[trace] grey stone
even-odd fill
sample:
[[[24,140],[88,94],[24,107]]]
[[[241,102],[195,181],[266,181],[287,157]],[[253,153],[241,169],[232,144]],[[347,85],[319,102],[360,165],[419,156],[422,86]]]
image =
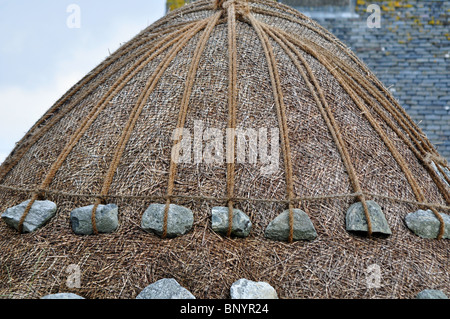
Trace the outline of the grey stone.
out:
[[[346,214],[346,227],[347,231],[353,231],[368,232],[368,227],[366,217],[364,211],[363,205],[360,201],[351,205]],[[375,202],[371,200],[366,201],[371,221],[372,229],[372,233],[379,233],[387,235],[391,235],[392,234],[391,230],[383,213],[380,206]]]
[[[40,298],[41,299],[86,299],[78,295],[71,293],[58,293],[56,294],[50,294]]]
[[[240,279],[231,285],[230,291],[231,299],[279,299],[276,291],[272,286],[265,282],[258,282],[252,281],[245,279]]]
[[[35,231],[45,225],[51,218],[55,216],[57,208],[57,205],[50,201],[47,200],[43,201],[35,201],[32,206],[24,221],[22,231],[25,233],[30,233]],[[30,201],[30,199],[18,205],[10,208],[9,208],[3,213],[1,217],[9,226],[13,227],[17,230],[19,230],[19,226],[20,220],[24,213],[26,208]]]
[[[431,210],[420,210],[406,215],[405,220],[407,227],[417,235],[423,238],[437,238],[439,232],[440,226],[440,222]],[[445,214],[440,214],[444,221],[445,225],[443,238],[450,239],[450,216]]]
[[[432,160],[431,165],[432,167],[435,171],[440,177],[445,184],[449,187],[450,187],[450,185],[444,177],[440,170],[439,170],[436,165]],[[448,176],[446,177],[450,179],[450,171],[445,167],[440,166],[443,171],[443,172]]]
[[[114,204],[110,204],[106,205],[99,205],[96,210],[96,226],[99,233],[110,233],[116,230],[118,226],[118,206]],[[93,205],[83,207],[74,209],[70,214],[70,218],[72,229],[76,234],[81,235],[89,235],[93,234],[92,215]]]
[[[162,279],[143,289],[136,299],[196,299],[188,290],[183,287],[174,279]]]
[[[170,204],[168,213],[167,226],[167,237],[174,237],[186,234],[192,227],[194,220],[192,211],[186,207]],[[144,230],[153,232],[160,236],[163,234],[164,216],[165,204],[151,204],[144,213],[141,222],[141,226]]]
[[[317,233],[308,215],[303,211],[299,209],[294,209],[294,229],[293,240],[313,240],[317,237]],[[284,212],[279,215],[270,223],[266,229],[265,233],[265,237],[271,239],[275,240],[282,241],[288,240],[289,236],[290,229],[289,220],[289,210],[285,210]]]
[[[247,237],[252,229],[252,224],[249,217],[239,209],[233,209],[233,217],[231,234],[238,237]],[[229,225],[229,211],[228,207],[213,207],[212,212],[212,229],[216,232],[223,234],[227,233]]]
[[[450,299],[440,290],[435,290],[427,289],[418,293],[416,297],[418,299]]]

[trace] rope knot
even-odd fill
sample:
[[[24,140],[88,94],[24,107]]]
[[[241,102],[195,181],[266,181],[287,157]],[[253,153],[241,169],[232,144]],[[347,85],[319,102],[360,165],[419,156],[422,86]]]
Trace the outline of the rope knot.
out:
[[[99,205],[102,204],[104,204],[102,205],[106,204],[107,196],[103,195],[96,195],[95,197],[97,201],[97,202]]]
[[[43,188],[39,188],[37,189],[36,189],[35,193],[37,197],[38,200],[43,200],[46,196],[47,190]]]
[[[231,3],[232,4],[236,5],[237,1],[235,0],[228,0],[224,1],[221,2],[223,2],[222,4],[222,8],[226,10],[230,7]]]
[[[250,9],[247,0],[216,0],[216,9],[223,9],[224,11],[228,11],[228,9],[232,6],[230,5],[234,5],[236,13],[236,15],[240,16],[244,16],[250,13]]]
[[[448,163],[446,159],[439,155],[434,154],[430,153],[427,153],[424,159],[424,162],[431,164],[431,162],[435,162],[435,163],[445,167],[446,166],[448,166]]]
[[[215,0],[215,7],[217,10],[222,8],[225,9],[229,6],[229,2],[233,2],[234,4],[235,0]]]

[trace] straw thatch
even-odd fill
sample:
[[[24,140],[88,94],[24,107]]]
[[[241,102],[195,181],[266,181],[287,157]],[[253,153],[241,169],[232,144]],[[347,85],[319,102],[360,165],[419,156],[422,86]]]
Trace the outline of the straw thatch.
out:
[[[176,10],[146,29],[108,58],[63,96],[30,130],[0,168],[0,204],[2,211],[26,200],[45,198],[58,204],[57,214],[47,225],[33,233],[21,234],[4,223],[0,223],[0,296],[14,298],[36,298],[55,292],[73,292],[88,298],[134,298],[147,285],[162,278],[173,278],[199,298],[228,298],[231,284],[241,278],[269,282],[282,298],[411,298],[426,287],[450,292],[450,253],[447,239],[423,239],[413,234],[404,224],[404,216],[420,208],[432,209],[435,214],[449,212],[449,190],[443,172],[448,165],[382,84],[350,50],[315,22],[286,6],[267,0],[206,1],[202,0]],[[261,163],[186,163],[175,165],[171,158],[173,130],[179,126],[194,131],[194,121],[225,132],[226,128],[278,128],[280,133],[280,168],[269,177],[260,173]],[[150,203],[170,203],[190,207],[194,213],[194,227],[187,235],[165,240],[140,228],[141,216]],[[114,233],[85,236],[74,235],[68,216],[74,208],[101,203],[113,203],[119,206],[119,227]],[[393,234],[385,238],[352,234],[345,230],[345,213],[352,203],[374,200],[381,206]],[[308,214],[319,236],[312,241],[278,242],[264,238],[264,229],[280,212],[300,208]],[[211,209],[215,206],[237,207],[250,216],[254,228],[248,238],[231,238],[217,234],[211,230]],[[81,275],[80,288],[67,285],[72,268],[77,264]]]

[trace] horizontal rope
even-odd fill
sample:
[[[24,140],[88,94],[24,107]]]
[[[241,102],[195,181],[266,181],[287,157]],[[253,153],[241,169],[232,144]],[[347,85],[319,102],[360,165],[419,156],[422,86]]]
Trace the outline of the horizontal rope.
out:
[[[131,195],[119,194],[115,195],[87,194],[74,193],[55,190],[44,190],[32,189],[0,185],[0,190],[6,190],[24,193],[34,194],[39,191],[43,192],[43,195],[51,195],[73,197],[79,198],[96,199],[100,197],[106,200],[116,199],[123,200],[129,199],[152,200],[167,200],[167,195]],[[356,192],[354,193],[346,193],[329,195],[311,196],[305,196],[293,198],[292,201],[315,201],[350,198],[356,198],[363,195],[368,197],[388,200],[401,203],[409,204],[448,211],[450,211],[450,206],[436,203],[420,202],[413,200],[403,199],[391,196],[383,195],[370,192]],[[173,194],[169,197],[172,199],[178,199],[212,201],[228,203],[229,197],[222,197]],[[238,202],[254,202],[271,203],[290,204],[290,199],[271,199],[255,198],[235,197],[231,200]]]

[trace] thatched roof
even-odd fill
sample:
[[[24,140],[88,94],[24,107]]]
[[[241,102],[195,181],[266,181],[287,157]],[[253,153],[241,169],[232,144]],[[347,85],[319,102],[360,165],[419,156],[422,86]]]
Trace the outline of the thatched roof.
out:
[[[289,7],[266,0],[209,1],[200,0],[171,13],[146,29],[108,58],[70,90],[33,126],[0,168],[0,205],[2,210],[28,200],[49,199],[58,205],[56,216],[44,227],[32,233],[21,234],[4,223],[0,223],[0,296],[36,298],[54,292],[73,292],[88,298],[134,298],[146,285],[166,277],[174,278],[198,298],[228,298],[230,285],[240,278],[269,282],[282,298],[409,298],[426,288],[449,290],[450,284],[448,240],[422,239],[405,227],[404,216],[419,209],[431,209],[436,217],[449,212],[448,165],[375,75],[342,43],[318,24]],[[227,128],[279,130],[280,166],[270,175],[261,173],[262,162],[194,161],[178,164],[171,155],[173,146],[179,141],[172,138],[175,128],[183,128],[192,134],[199,122],[206,128],[225,133]],[[140,223],[143,212],[152,203],[172,203],[188,207],[194,212],[194,227],[188,234],[169,240],[141,230]],[[73,233],[69,220],[69,213],[77,207],[113,203],[119,207],[119,227],[114,233],[82,236]],[[273,219],[286,209],[301,209],[306,212],[317,230],[318,237],[312,241],[279,242],[264,238],[264,230]],[[392,232],[388,237],[369,236],[360,236],[345,231],[345,213],[352,203],[375,200],[382,209]],[[254,227],[248,238],[231,238],[211,231],[211,210],[215,205],[239,208],[251,218]],[[66,268],[74,263],[81,269],[81,288],[68,288]],[[372,265],[378,265],[381,272],[380,285],[374,288],[366,283]],[[232,150],[237,147],[236,140],[231,139]]]

